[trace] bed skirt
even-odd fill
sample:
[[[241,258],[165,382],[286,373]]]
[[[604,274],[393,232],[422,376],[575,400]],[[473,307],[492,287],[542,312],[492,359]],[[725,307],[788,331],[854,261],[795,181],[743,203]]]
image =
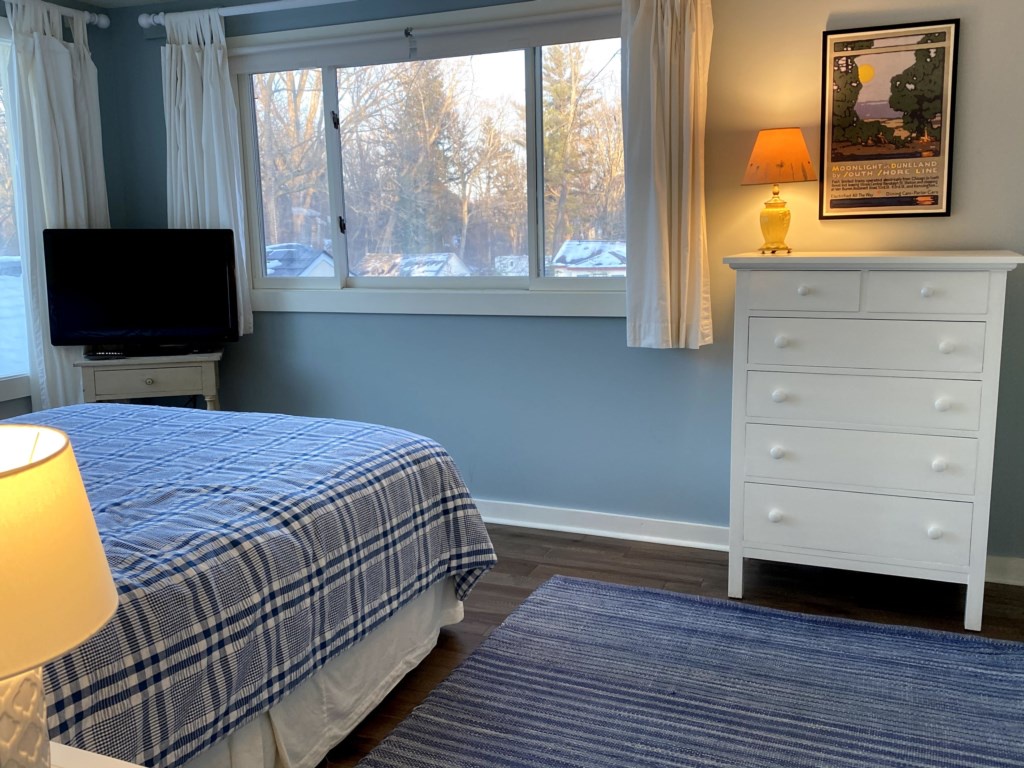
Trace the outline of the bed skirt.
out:
[[[357,643],[326,663],[318,673],[301,684],[266,713],[257,717],[188,762],[186,768],[314,768],[336,744],[346,737],[371,710],[376,707],[402,678],[431,652],[436,644],[440,628],[462,621],[464,604],[456,598],[451,578],[434,585]]]

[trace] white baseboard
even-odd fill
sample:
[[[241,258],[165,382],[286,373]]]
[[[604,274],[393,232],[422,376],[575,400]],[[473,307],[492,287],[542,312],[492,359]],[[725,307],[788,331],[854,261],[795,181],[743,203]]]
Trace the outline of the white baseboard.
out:
[[[986,581],[1009,585],[1024,586],[1024,558],[1018,557],[996,556],[988,556],[986,566]]]
[[[598,536],[724,551],[728,550],[728,527],[640,517],[620,514],[510,502],[477,499],[476,503],[485,522],[515,526],[594,535]]]
[[[606,537],[722,551],[728,551],[728,527],[640,517],[630,515],[511,502],[477,499],[476,503],[485,522],[505,525],[585,534]],[[986,582],[1024,586],[1024,557],[989,556],[987,560]]]

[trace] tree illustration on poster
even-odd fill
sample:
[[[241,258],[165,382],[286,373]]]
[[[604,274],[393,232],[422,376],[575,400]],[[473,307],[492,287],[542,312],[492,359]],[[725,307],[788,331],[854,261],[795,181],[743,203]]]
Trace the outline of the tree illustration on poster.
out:
[[[823,72],[820,218],[937,215],[948,215],[957,41],[959,20],[941,22],[825,32],[823,38]]]

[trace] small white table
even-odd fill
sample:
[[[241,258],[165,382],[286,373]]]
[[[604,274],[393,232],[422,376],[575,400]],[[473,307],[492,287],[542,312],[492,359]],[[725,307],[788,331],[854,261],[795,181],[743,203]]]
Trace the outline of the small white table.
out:
[[[54,742],[50,742],[51,758],[51,768],[139,768],[139,766],[115,759],[87,752]]]
[[[205,397],[207,410],[219,410],[218,386],[219,382],[218,364],[222,356],[222,351],[172,356],[131,357],[103,359],[83,359],[73,364],[81,370],[85,402],[129,400],[137,398],[200,395]]]

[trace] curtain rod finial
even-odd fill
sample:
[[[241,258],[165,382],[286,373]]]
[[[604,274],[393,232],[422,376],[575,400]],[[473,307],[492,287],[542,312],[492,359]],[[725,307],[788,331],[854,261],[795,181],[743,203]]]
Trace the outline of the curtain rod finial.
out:
[[[110,25],[110,18],[105,14],[99,14],[91,12],[86,12],[86,23],[94,25],[101,29],[107,29]]]
[[[143,13],[139,15],[138,20],[139,25],[145,30],[164,23],[164,14],[162,13]]]

